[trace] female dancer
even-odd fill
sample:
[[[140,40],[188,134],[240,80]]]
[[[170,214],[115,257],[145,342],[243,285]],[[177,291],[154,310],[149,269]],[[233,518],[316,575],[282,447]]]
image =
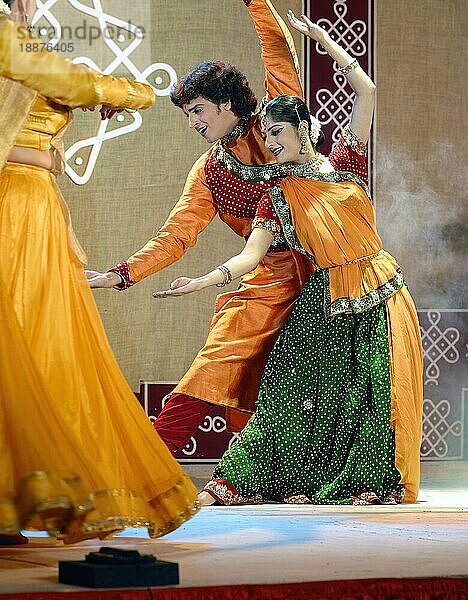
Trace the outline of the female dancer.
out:
[[[41,529],[70,542],[93,537],[104,537],[127,526],[145,526],[154,537],[170,532],[197,511],[198,502],[195,488],[159,439],[120,371],[112,353],[83,270],[83,253],[71,229],[67,207],[55,182],[54,172],[60,171],[60,138],[72,117],[72,108],[106,104],[104,111],[147,108],[155,102],[150,86],[107,76],[73,65],[53,52],[41,51],[37,38],[29,38],[31,52],[22,52],[21,44],[29,34],[6,17],[10,7],[0,1],[0,94],[2,98],[0,168],[7,162],[0,174],[0,321],[3,327],[0,342],[0,543],[25,543],[20,529]],[[31,8],[26,16],[19,5],[19,18],[28,24],[33,18]]]
[[[200,496],[203,503],[239,504],[270,501],[323,504],[415,502],[418,492],[422,405],[422,351],[416,311],[396,261],[384,251],[375,226],[375,214],[366,184],[365,142],[368,138],[374,106],[374,84],[354,60],[319,27],[304,17],[299,20],[290,12],[290,24],[319,43],[338,64],[356,93],[352,117],[328,159],[315,150],[321,137],[320,127],[300,98],[285,95],[271,100],[264,111],[265,144],[276,157],[281,182],[270,188],[260,203],[245,250],[208,274],[197,279],[179,278],[167,291],[155,293],[157,297],[181,295],[240,276],[260,261],[274,238],[284,237],[291,247],[310,258],[317,270],[307,283],[268,360],[261,383],[256,411],[232,447],[226,452]],[[239,168],[231,155],[228,168]],[[249,167],[258,178],[262,167]]]

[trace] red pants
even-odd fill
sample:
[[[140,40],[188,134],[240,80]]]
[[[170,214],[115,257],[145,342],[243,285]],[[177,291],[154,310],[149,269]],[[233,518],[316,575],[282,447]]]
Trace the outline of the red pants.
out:
[[[188,442],[190,438],[204,420],[206,416],[212,413],[215,408],[215,405],[184,394],[176,393],[169,397],[160,413],[154,423],[154,427],[171,452],[173,453],[176,449],[181,450]]]

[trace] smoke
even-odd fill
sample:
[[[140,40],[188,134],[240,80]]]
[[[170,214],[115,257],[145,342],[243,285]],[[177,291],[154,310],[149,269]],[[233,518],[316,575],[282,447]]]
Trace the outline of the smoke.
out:
[[[420,160],[411,159],[409,155],[401,150],[379,145],[377,152],[377,183],[376,206],[378,225],[385,249],[395,256],[402,269],[418,308],[462,308],[466,290],[467,269],[466,242],[467,217],[466,186],[463,176],[465,166],[460,157],[464,154],[457,152],[451,143],[435,145],[432,152]]]

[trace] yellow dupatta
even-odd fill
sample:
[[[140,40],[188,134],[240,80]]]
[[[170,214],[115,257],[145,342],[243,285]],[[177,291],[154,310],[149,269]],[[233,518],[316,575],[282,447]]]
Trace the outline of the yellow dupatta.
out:
[[[2,170],[5,164],[9,152],[28,115],[36,96],[36,92],[20,84],[0,76],[0,98],[2,98],[2,106],[0,112],[0,130],[2,133],[0,139],[0,170]]]

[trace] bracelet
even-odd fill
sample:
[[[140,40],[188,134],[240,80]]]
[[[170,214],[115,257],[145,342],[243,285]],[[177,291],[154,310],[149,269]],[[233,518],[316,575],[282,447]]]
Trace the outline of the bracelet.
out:
[[[115,285],[114,288],[121,291],[125,290],[134,285],[134,283],[131,278],[127,262],[124,261],[108,270],[109,272],[113,272],[117,274],[121,277],[121,283]]]
[[[349,73],[355,69],[359,67],[359,63],[355,58],[353,61],[342,67],[339,67],[338,70],[344,75],[348,74]]]
[[[223,287],[231,283],[232,281],[232,274],[228,267],[225,266],[225,265],[221,265],[217,267],[223,274],[224,278],[223,282],[216,284],[216,287]]]

